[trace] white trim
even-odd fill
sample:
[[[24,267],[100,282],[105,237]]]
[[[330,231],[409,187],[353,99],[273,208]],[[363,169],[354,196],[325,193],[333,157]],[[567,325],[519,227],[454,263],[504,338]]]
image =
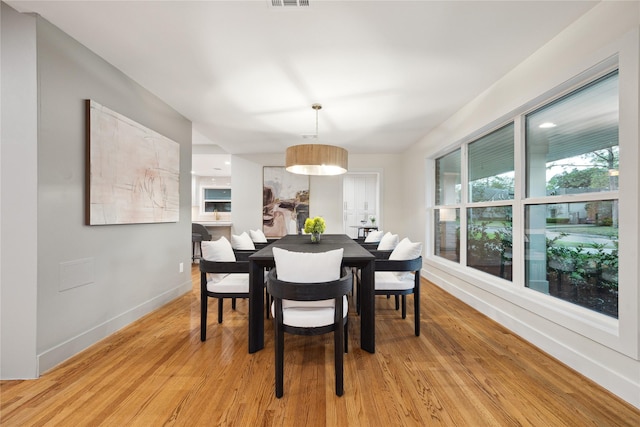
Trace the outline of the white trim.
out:
[[[640,384],[637,378],[633,378],[623,375],[629,366],[633,369],[634,360],[626,358],[622,355],[610,351],[589,340],[584,340],[584,344],[580,348],[561,339],[554,329],[563,327],[548,322],[547,327],[535,327],[533,323],[521,319],[536,314],[528,311],[503,310],[500,305],[488,303],[469,290],[470,284],[458,281],[446,271],[427,267],[421,271],[421,276],[433,283],[437,286],[485,315],[560,361],[566,363],[570,360],[570,366],[578,372],[617,394],[623,399],[640,408]]]
[[[38,376],[71,357],[86,349],[124,327],[129,325],[135,321],[179,297],[192,291],[192,282],[188,281],[155,297],[92,328],[85,331],[80,334],[45,351],[37,356],[38,370]]]

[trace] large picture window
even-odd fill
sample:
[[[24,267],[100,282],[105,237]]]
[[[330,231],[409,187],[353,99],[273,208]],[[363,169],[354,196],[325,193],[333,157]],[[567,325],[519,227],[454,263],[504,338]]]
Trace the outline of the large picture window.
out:
[[[517,116],[511,122],[469,142],[435,161],[436,177],[434,216],[434,255],[465,265],[538,292],[614,318],[618,317],[618,191],[619,162],[618,125],[618,73],[616,69],[528,113]],[[514,230],[514,215],[522,226]]]
[[[526,140],[527,196],[535,203],[526,207],[525,216],[526,225],[525,286],[613,317],[618,317],[618,206],[617,198],[619,157],[618,142],[618,73],[615,71],[531,113],[526,116]]]

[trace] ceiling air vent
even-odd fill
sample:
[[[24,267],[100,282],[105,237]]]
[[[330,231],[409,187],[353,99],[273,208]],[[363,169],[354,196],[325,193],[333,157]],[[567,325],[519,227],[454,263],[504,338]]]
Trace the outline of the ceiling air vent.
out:
[[[309,6],[309,0],[268,0],[272,7],[304,7]]]

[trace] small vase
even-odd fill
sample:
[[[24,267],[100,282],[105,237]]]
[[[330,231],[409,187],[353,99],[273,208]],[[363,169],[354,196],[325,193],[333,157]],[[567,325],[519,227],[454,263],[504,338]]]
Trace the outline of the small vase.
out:
[[[321,238],[321,233],[311,233],[311,242],[314,243],[319,243]]]

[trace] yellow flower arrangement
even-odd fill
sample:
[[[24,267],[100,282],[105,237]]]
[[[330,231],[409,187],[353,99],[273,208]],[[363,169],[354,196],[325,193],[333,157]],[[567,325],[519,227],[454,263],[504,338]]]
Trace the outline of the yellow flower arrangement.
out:
[[[321,234],[325,232],[326,226],[325,220],[321,217],[316,217],[314,218],[306,218],[304,225],[304,229],[305,233],[312,234]]]

